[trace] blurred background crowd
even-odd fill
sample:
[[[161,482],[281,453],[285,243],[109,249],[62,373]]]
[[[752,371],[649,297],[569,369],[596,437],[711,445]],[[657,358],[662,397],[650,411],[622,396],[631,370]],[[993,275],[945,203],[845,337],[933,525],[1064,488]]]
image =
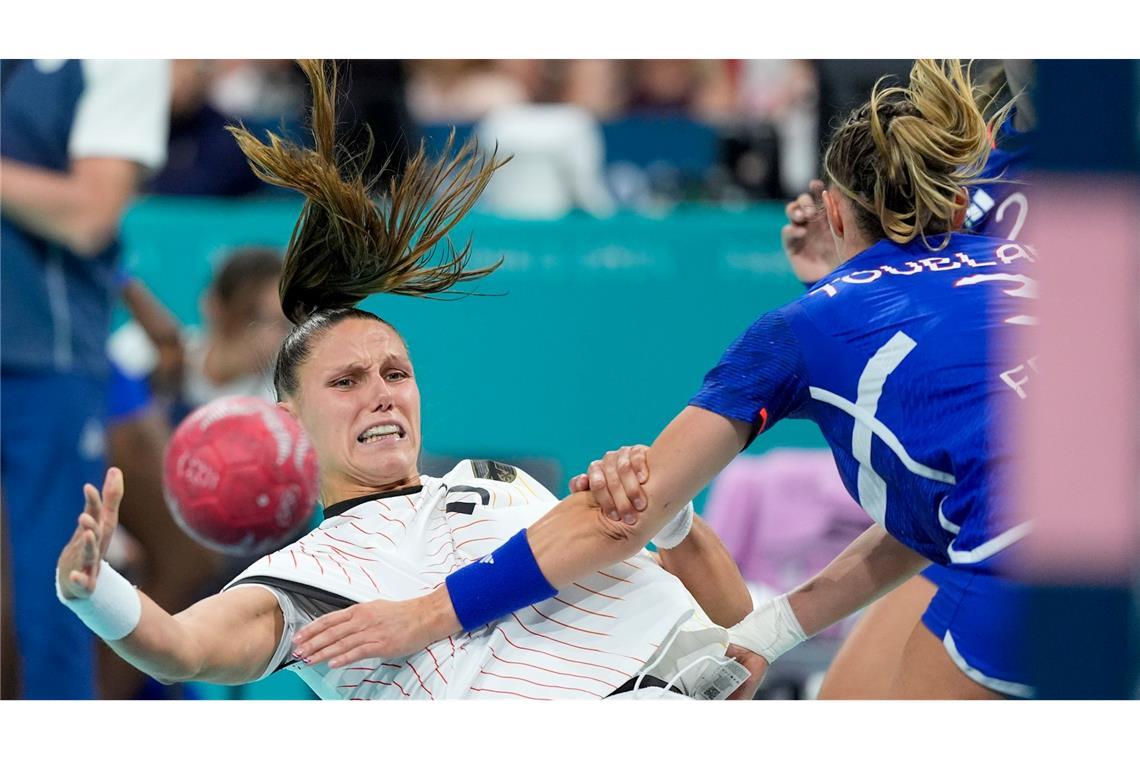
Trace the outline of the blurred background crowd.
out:
[[[821,140],[829,123],[859,101],[878,77],[888,74],[906,77],[910,61],[856,60],[356,60],[344,68],[348,107],[342,111],[361,148],[366,144],[366,125],[376,142],[371,169],[397,171],[410,145],[441,145],[453,128],[461,139],[472,134],[516,158],[489,193],[485,203],[499,214],[523,218],[554,218],[576,208],[602,216],[617,208],[658,209],[689,201],[737,203],[795,195],[815,176]],[[296,125],[305,108],[305,81],[289,60],[183,60],[174,62],[170,155],[165,169],[147,186],[151,193],[182,195],[243,195],[260,189],[230,138],[219,128],[229,119],[259,126]]]

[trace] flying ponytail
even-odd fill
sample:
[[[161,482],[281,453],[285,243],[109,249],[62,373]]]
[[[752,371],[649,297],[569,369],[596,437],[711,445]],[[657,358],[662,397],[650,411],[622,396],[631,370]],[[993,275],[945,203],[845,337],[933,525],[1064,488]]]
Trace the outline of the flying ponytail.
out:
[[[312,148],[302,147],[271,133],[264,144],[243,127],[229,127],[257,176],[269,184],[301,192],[306,201],[288,244],[279,287],[283,312],[297,326],[322,309],[350,308],[374,293],[388,293],[429,297],[493,272],[500,264],[469,270],[470,240],[458,250],[447,235],[475,203],[496,169],[506,162],[483,158],[473,141],[465,143],[453,157],[454,133],[448,140],[440,160],[429,159],[422,145],[400,176],[390,179],[384,201],[378,204],[362,172],[368,156],[350,162],[340,153],[336,140],[336,67],[319,60],[304,60],[299,62],[312,87]]]

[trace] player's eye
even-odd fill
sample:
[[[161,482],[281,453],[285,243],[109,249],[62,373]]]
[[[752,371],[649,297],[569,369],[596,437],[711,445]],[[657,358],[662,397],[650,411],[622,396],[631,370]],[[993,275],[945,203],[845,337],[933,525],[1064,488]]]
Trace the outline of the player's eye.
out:
[[[341,388],[350,388],[355,384],[355,380],[350,377],[344,377],[334,380],[331,384],[332,387]]]
[[[407,378],[408,374],[402,370],[390,370],[385,375],[385,379],[390,382],[396,382]]]

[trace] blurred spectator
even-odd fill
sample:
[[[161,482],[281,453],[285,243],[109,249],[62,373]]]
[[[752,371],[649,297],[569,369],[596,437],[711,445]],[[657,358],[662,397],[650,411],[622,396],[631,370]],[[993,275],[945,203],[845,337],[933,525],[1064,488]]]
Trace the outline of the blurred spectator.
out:
[[[307,95],[307,89],[303,75],[292,60],[285,59],[263,60],[235,59],[222,59],[214,62],[215,74],[211,82],[209,99],[214,108],[228,117],[251,121],[276,122],[283,119],[290,122],[302,115]]]
[[[341,62],[348,108],[344,111],[353,120],[345,141],[353,155],[362,155],[367,148],[369,133],[375,143],[364,175],[370,178],[378,177],[382,188],[392,176],[400,174],[410,155],[410,148],[418,148],[419,138],[408,107],[407,78],[404,62],[388,59],[366,59]]]
[[[192,330],[187,333],[187,370],[184,378],[183,401],[192,409],[226,395],[258,396],[276,402],[272,381],[272,362],[291,325],[282,311],[278,291],[282,253],[272,248],[249,247],[235,250],[223,261],[203,299],[204,331]]]
[[[819,153],[818,114],[819,102],[815,71],[809,62],[801,60],[767,60],[740,61],[739,98],[738,105],[740,117],[745,123],[766,122],[773,125],[779,140],[779,173],[784,197],[793,197],[815,176],[820,158]]]
[[[734,111],[736,98],[726,62],[721,60],[680,60],[651,59],[630,61],[626,71],[627,83],[626,110],[635,113],[686,115],[697,119],[718,120],[730,117]]]
[[[622,61],[595,59],[566,61],[563,75],[561,96],[569,103],[583,107],[602,120],[610,120],[620,116],[624,106],[624,95],[625,89],[621,74]]]
[[[202,328],[189,327],[183,331],[184,367],[172,421],[177,421],[197,407],[226,395],[256,396],[276,402],[272,381],[272,361],[289,328],[289,323],[281,310],[277,287],[281,266],[281,254],[275,248],[247,247],[234,250],[223,261],[200,301],[204,323]],[[149,375],[159,367],[160,354],[148,332],[135,321],[118,329],[110,342],[110,351],[116,362],[134,377]]]
[[[545,219],[558,218],[577,208],[600,217],[614,212],[614,203],[604,184],[604,145],[601,130],[589,113],[582,108],[570,105],[526,104],[498,108],[478,125],[476,132],[484,151],[497,144],[500,154],[512,157],[492,178],[481,200],[483,207],[500,215],[518,218]]]
[[[410,63],[410,80],[408,86],[408,103],[413,117],[420,123],[464,123],[476,121],[498,107],[529,102],[529,94],[526,87],[511,73],[490,60],[419,60]]]
[[[255,192],[263,185],[253,173],[233,138],[225,129],[228,120],[207,101],[215,70],[215,62],[206,60],[183,60],[172,62],[171,120],[167,162],[163,170],[148,183],[146,190],[155,194],[176,195],[237,196]]]
[[[115,240],[122,215],[146,171],[158,169],[165,160],[170,102],[170,65],[164,61],[5,60],[0,65],[2,104],[0,108],[0,241],[4,262],[0,303],[0,363],[3,385],[0,435],[4,504],[11,540],[13,602],[24,698],[90,698],[95,695],[94,638],[86,627],[53,597],[45,582],[54,575],[54,558],[73,533],[84,482],[103,483],[107,361],[105,351],[119,248]]]

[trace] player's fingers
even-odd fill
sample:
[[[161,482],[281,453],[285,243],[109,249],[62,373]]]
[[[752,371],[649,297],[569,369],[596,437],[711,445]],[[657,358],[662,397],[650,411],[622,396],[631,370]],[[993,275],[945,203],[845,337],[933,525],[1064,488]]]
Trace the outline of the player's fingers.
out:
[[[365,643],[369,636],[365,631],[358,631],[328,643],[323,646],[305,654],[303,660],[306,664],[313,665],[332,660]]]
[[[352,613],[352,607],[324,615],[305,626],[294,635],[292,643],[296,647],[311,641],[316,636],[335,626],[351,619]]]
[[[72,570],[68,575],[68,581],[74,587],[78,587],[83,589],[89,594],[94,592],[94,579],[84,572],[77,570]],[[74,596],[74,592],[69,595]]]
[[[645,509],[647,503],[645,494],[633,465],[629,447],[623,447],[620,451],[617,460],[617,470],[624,494],[636,510],[640,511]]]
[[[98,490],[89,483],[84,485],[83,491],[85,499],[84,512],[90,515],[97,521],[101,520],[102,505]]]
[[[809,193],[812,197],[814,202],[817,203],[821,202],[822,198],[822,193],[825,188],[824,183],[819,179],[813,179],[809,184]]]
[[[370,657],[379,657],[388,656],[393,654],[385,651],[386,647],[379,641],[373,639],[364,641],[348,649],[342,654],[337,655],[328,661],[329,667],[336,668],[343,668],[355,662],[366,660]]]
[[[650,447],[643,445],[631,446],[630,459],[635,473],[640,483],[643,484],[647,482],[649,478],[648,453]]]
[[[607,487],[606,478],[601,461],[596,460],[589,465],[587,473],[591,493],[598,503],[602,513],[613,519],[620,519],[611,495]]]
[[[97,537],[94,531],[86,530],[83,536],[83,540],[81,556],[81,563],[83,571],[87,574],[93,577],[96,573],[99,560],[98,543]]]
[[[569,489],[571,493],[575,493],[589,490],[590,485],[589,478],[586,474],[580,474],[571,479],[569,483]]]
[[[635,524],[637,519],[637,511],[626,493],[622,475],[619,471],[619,458],[616,452],[609,452],[603,460],[602,467],[607,488],[614,505],[614,509],[619,513],[623,522],[629,525]]]
[[[117,520],[119,506],[124,494],[124,482],[121,470],[116,467],[110,467],[107,472],[102,491],[102,501],[105,514],[104,521]]]

